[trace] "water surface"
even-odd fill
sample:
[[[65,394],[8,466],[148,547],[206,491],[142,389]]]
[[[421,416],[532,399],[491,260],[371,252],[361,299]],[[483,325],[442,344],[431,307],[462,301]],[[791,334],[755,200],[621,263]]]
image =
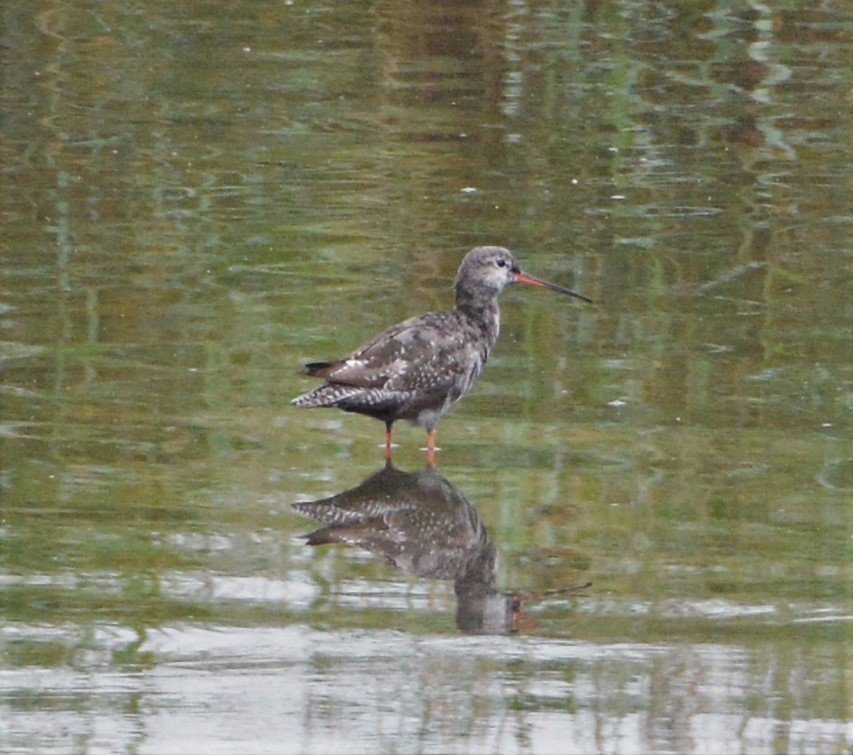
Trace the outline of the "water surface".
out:
[[[851,433],[850,56],[853,16],[838,3],[652,5],[630,1],[600,4],[430,3],[92,4],[43,1],[3,6],[0,234],[0,749],[10,752],[660,752],[844,752],[853,746],[849,701]],[[340,356],[399,318],[452,304],[450,283],[464,251],[484,242],[512,247],[530,272],[592,296],[594,306],[531,289],[504,292],[502,337],[478,386],[439,426],[438,488],[491,547],[483,576],[489,597],[518,599],[522,619],[475,634],[459,617],[459,572],[425,574],[388,563],[384,552],[340,544],[312,547],[301,537],[320,526],[291,507],[355,490],[382,469],[382,424],[342,413],[297,411],[288,401],[312,383],[296,373],[301,362]],[[400,425],[394,463],[407,480],[424,480],[423,431]]]

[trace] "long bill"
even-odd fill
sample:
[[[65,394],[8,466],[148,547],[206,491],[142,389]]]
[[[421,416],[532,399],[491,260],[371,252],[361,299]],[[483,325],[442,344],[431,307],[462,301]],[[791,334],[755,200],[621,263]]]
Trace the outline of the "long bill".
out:
[[[526,273],[519,271],[514,273],[515,282],[525,284],[537,286],[546,288],[556,292],[571,296],[593,304],[593,299],[569,289],[557,285],[537,278]]]

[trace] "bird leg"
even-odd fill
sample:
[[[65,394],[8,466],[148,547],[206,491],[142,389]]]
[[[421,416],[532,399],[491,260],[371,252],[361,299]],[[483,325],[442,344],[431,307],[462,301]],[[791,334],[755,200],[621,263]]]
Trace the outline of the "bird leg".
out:
[[[386,462],[390,462],[392,457],[392,422],[386,422],[386,431],[385,454],[385,458]]]
[[[430,467],[435,466],[435,453],[436,449],[435,444],[436,430],[434,428],[427,430],[427,462]]]

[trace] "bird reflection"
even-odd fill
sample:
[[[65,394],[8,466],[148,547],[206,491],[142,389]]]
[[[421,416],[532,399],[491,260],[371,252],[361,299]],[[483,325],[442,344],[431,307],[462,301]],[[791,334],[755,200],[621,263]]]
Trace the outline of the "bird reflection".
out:
[[[305,536],[307,544],[314,546],[339,543],[360,547],[385,559],[388,563],[419,577],[453,581],[457,600],[456,623],[460,631],[471,634],[506,634],[535,626],[521,612],[522,601],[530,596],[504,592],[497,588],[497,551],[471,502],[454,486],[431,467],[413,474],[400,470],[389,464],[354,488],[325,499],[293,504],[297,511],[324,524],[321,528]]]

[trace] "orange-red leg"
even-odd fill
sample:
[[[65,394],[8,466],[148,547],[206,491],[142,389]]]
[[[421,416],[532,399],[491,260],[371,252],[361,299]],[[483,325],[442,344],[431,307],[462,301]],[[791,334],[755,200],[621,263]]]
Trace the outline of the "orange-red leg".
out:
[[[435,444],[436,433],[435,428],[431,430],[428,430],[427,439],[427,462],[429,466],[435,466],[435,453],[436,449]]]
[[[386,423],[386,431],[385,454],[385,458],[386,462],[390,462],[392,458],[392,426],[390,423]]]

